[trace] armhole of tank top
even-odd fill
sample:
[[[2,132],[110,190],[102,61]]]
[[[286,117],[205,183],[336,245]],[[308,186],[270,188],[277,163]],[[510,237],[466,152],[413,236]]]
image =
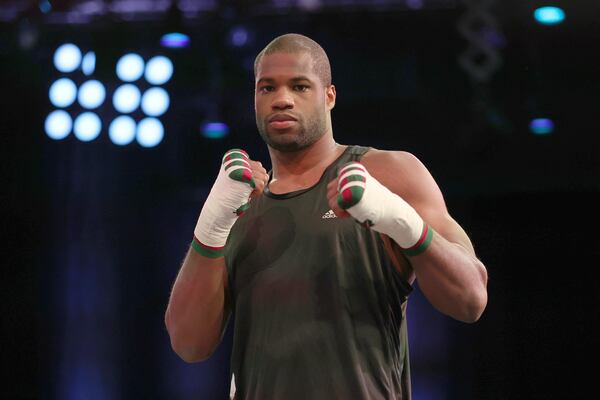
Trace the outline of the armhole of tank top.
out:
[[[397,245],[395,246],[391,239],[387,235],[379,234],[380,239],[383,247],[390,260],[391,263],[394,268],[394,272],[398,277],[403,291],[402,296],[408,296],[413,291],[413,287],[410,282],[413,275],[413,271],[409,261],[404,257]]]
[[[378,237],[381,242],[382,247],[389,258],[394,270],[393,272],[398,278],[403,291],[401,295],[406,297],[412,292],[413,288],[410,282],[410,278],[412,274],[412,268],[408,260],[405,259],[405,264],[408,265],[408,269],[402,265],[403,263],[399,260],[404,257],[396,245],[396,252],[391,239],[385,235],[379,233]],[[352,146],[350,150],[350,160],[360,162],[363,156],[369,151],[373,149],[372,147],[358,146]]]
[[[234,314],[233,313],[235,306],[234,280],[236,271],[235,271],[230,259],[229,254],[230,247],[229,238],[226,242],[225,253],[225,272],[224,270],[226,281],[225,279],[224,294],[225,297],[224,302],[224,307],[229,307],[229,310],[225,309],[223,311],[229,311],[230,314]]]
[[[397,275],[400,281],[403,291],[402,295],[407,296],[412,292],[413,287],[410,281],[413,274],[411,264],[401,253],[398,246],[394,246],[391,239],[385,235],[381,234],[379,235],[382,245],[394,268],[394,271]],[[351,150],[351,159],[354,161],[360,161],[365,154],[372,149],[371,147],[355,146]],[[399,260],[404,259],[404,262]]]

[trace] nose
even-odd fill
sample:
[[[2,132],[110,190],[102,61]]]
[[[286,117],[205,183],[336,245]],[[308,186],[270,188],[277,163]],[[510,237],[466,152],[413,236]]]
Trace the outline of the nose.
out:
[[[287,89],[283,88],[277,91],[273,99],[272,106],[273,110],[281,110],[290,109],[294,107],[294,102],[293,98]]]

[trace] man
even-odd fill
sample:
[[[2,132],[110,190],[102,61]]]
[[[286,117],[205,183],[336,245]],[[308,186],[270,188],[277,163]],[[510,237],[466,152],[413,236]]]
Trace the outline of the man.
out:
[[[165,318],[174,351],[188,363],[207,359],[217,346],[230,314],[234,315],[234,341],[231,359],[238,399],[410,399],[410,382],[406,326],[406,301],[416,278],[423,293],[436,309],[462,322],[477,322],[487,304],[487,270],[476,257],[469,238],[448,213],[441,192],[426,168],[411,154],[400,151],[387,151],[337,144],[332,135],[331,112],[337,99],[326,54],[317,43],[302,35],[290,34],[275,38],[255,59],[255,108],[258,131],[267,144],[272,163],[270,174],[244,151],[235,149],[226,153],[216,181],[198,219],[192,243],[174,285]]]

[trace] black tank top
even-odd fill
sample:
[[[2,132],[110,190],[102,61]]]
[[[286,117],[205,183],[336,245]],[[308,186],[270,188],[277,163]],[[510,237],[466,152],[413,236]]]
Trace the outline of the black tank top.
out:
[[[279,195],[265,191],[263,195],[253,200],[249,210],[237,220],[229,235],[225,256],[230,283],[226,295],[227,313],[233,310],[234,330],[231,369],[234,374],[237,400],[410,399],[410,383],[408,345],[405,314],[407,296],[413,288],[397,273],[386,252],[379,234],[361,225],[351,218],[337,218],[327,203],[326,186],[337,174],[338,167],[352,160],[359,160],[368,148],[349,145],[342,155],[327,168],[317,184],[307,189]]]

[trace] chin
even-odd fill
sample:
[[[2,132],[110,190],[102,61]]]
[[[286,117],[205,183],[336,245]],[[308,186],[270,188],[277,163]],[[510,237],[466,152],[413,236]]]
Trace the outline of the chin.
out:
[[[323,137],[325,133],[316,134],[308,132],[303,129],[298,130],[296,129],[271,131],[268,128],[263,131],[259,131],[265,143],[270,147],[281,152],[294,152],[302,150],[309,147]]]
[[[266,135],[263,135],[263,139],[267,145],[276,150],[283,152],[291,152],[299,150],[307,146],[303,144],[303,137],[299,133],[292,131],[280,131],[272,132],[268,131]]]
[[[272,148],[278,151],[283,152],[294,152],[302,149],[308,146],[295,142],[287,142],[269,141],[267,144]]]

